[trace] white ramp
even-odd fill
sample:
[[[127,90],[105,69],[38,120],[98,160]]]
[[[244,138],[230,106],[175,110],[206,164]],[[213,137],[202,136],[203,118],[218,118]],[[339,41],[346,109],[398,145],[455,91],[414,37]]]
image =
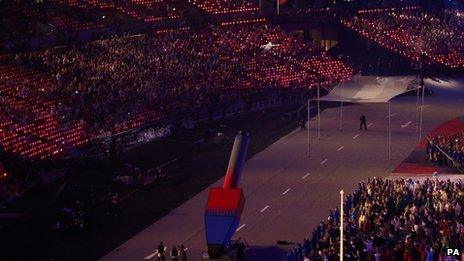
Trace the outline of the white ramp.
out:
[[[358,103],[382,103],[387,102],[394,97],[415,88],[415,84],[411,83],[415,80],[415,76],[386,77],[365,76],[357,76],[350,80],[339,84],[326,96],[319,98],[323,101],[338,101]]]

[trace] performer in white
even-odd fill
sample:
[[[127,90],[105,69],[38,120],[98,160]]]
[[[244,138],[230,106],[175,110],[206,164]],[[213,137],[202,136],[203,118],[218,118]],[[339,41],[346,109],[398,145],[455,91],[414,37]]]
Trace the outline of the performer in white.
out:
[[[261,47],[264,51],[268,51],[272,49],[271,48],[278,46],[280,45],[278,44],[273,44],[271,41],[266,44],[264,45],[261,45]]]

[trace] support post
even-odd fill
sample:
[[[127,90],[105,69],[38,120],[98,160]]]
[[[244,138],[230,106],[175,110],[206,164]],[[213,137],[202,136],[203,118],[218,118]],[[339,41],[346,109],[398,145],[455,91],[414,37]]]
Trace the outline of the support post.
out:
[[[343,115],[343,107],[344,103],[343,100],[344,94],[343,96],[344,92],[344,80],[343,80],[341,88],[341,96],[342,96],[340,108],[340,115],[339,130],[342,131]]]
[[[423,115],[424,103],[425,89],[425,85],[424,87],[423,81],[421,81],[422,89],[422,94],[420,110],[420,114],[419,129],[419,141],[420,143],[422,137],[422,133]]]
[[[309,159],[310,155],[310,100],[308,97],[307,104],[307,156]]]
[[[340,232],[340,261],[343,261],[344,253],[343,255],[344,250],[344,246],[343,242],[344,236],[344,230],[343,226],[344,222],[344,193],[343,188],[340,192]]]
[[[425,59],[426,59],[425,55],[421,55],[420,59],[420,86],[422,90],[422,96],[420,110],[419,130],[419,142],[421,141],[422,135],[422,126],[423,116],[424,98],[425,92],[424,79],[424,75]]]
[[[276,0],[277,10],[277,15],[281,14],[280,13],[280,11],[279,0]]]
[[[388,137],[388,155],[390,161],[391,159],[391,103],[389,100],[388,105]]]
[[[419,87],[417,88],[416,89],[416,110],[415,121],[416,129],[416,133],[418,133],[419,129],[419,109],[420,111],[419,107],[420,93],[421,88]]]
[[[320,114],[320,83],[318,84],[317,93],[317,103],[318,119],[318,139],[320,139],[320,119],[321,121]]]

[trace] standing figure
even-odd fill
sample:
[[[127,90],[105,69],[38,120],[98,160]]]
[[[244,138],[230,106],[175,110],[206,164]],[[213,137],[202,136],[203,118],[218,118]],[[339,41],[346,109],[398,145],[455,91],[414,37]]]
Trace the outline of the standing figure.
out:
[[[178,261],[179,254],[178,253],[176,246],[173,246],[173,247],[170,254],[171,258],[172,261]]]
[[[165,251],[163,242],[162,243],[162,240],[158,246],[158,261],[165,261]]]
[[[184,245],[181,245],[180,248],[179,253],[180,261],[187,261],[186,247],[185,249]]]
[[[360,131],[364,125],[364,130],[367,130],[366,120],[366,116],[364,114],[360,116],[360,129],[359,127]]]

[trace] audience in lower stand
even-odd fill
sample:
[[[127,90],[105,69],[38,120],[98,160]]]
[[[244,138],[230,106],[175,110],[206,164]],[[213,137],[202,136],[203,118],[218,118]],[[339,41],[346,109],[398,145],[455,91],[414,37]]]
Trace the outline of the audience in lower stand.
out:
[[[443,133],[429,136],[427,139],[426,154],[427,159],[434,162],[438,163],[440,165],[445,165],[452,168],[464,166],[464,132],[459,132],[455,133],[447,134]]]
[[[427,179],[422,181],[409,179],[387,180],[379,178],[373,178],[359,184],[357,189],[353,193],[346,196],[344,208],[345,213],[343,226],[344,232],[344,260],[444,260],[444,248],[457,248],[462,250],[464,242],[464,217],[463,213],[464,185],[461,181]],[[298,244],[286,254],[286,260],[301,260],[305,257],[310,260],[339,260],[340,214],[339,208],[331,209],[326,221],[322,220],[312,233],[311,237]]]

